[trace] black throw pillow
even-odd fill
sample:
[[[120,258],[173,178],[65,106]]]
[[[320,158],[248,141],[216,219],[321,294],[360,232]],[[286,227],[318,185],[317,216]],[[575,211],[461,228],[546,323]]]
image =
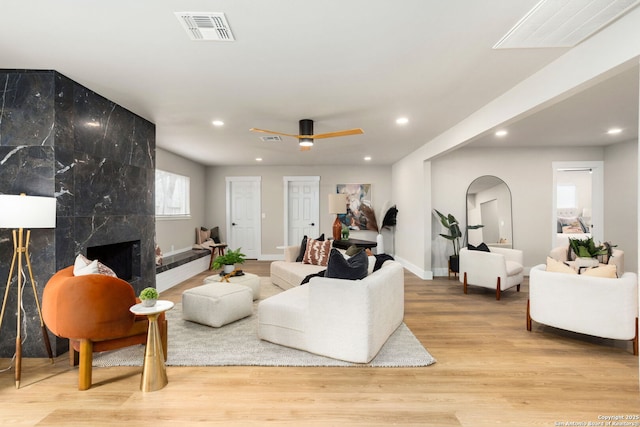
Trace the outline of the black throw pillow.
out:
[[[307,241],[308,239],[306,235],[305,235],[302,240],[300,246],[300,250],[298,255],[296,259],[296,262],[302,262],[306,251]],[[325,236],[323,232],[316,240],[321,241],[325,241]]]
[[[490,252],[490,249],[484,242],[477,246],[477,247],[470,244],[468,244],[468,249],[471,250],[481,251]]]
[[[368,268],[368,258],[365,252],[361,251],[348,259],[345,259],[344,257],[337,249],[333,248],[330,254],[325,275],[325,277],[352,280],[357,280],[365,278],[367,276]]]

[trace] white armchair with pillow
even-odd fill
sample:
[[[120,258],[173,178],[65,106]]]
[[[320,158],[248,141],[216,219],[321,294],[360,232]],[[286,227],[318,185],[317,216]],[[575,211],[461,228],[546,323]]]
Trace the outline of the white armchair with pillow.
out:
[[[549,257],[546,264],[537,265],[531,269],[529,281],[529,300],[527,306],[527,330],[532,331],[532,320],[556,328],[603,338],[633,341],[633,353],[638,356],[638,286],[636,273],[626,272],[617,278],[592,275],[589,273],[606,272],[610,268],[593,268],[580,274],[574,269]]]
[[[496,290],[496,300],[500,300],[501,292],[515,286],[518,292],[524,277],[523,268],[523,251],[514,249],[493,247],[489,251],[483,250],[473,250],[466,248],[461,249],[459,255],[460,259],[459,274],[460,281],[464,286],[464,292],[466,295],[468,285],[473,285]]]

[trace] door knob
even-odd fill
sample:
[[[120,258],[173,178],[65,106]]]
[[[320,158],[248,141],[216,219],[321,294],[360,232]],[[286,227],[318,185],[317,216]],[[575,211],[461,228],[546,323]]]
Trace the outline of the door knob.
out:
[[[238,225],[234,222],[233,221],[231,225],[233,226]]]
[[[308,224],[311,226],[315,226],[315,223],[311,222],[313,223]]]

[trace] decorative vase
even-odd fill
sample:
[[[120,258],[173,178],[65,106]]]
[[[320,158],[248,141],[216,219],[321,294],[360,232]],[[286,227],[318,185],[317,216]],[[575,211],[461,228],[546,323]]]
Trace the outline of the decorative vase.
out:
[[[143,306],[146,307],[152,307],[156,305],[157,299],[146,299],[141,301]]]
[[[378,234],[376,237],[376,244],[377,242],[376,249],[376,254],[382,254],[385,252],[384,245],[384,240],[382,234]]]
[[[583,268],[596,267],[599,265],[599,261],[597,258],[585,257],[577,257],[575,261],[575,265],[579,268]]]
[[[234,264],[228,265],[230,264],[226,264],[225,266],[224,264],[223,270],[224,274],[228,274],[232,273],[235,269],[235,265]]]

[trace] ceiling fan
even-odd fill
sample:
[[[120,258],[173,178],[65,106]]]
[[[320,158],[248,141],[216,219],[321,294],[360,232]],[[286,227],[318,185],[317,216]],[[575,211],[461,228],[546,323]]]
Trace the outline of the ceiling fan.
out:
[[[365,133],[362,129],[358,128],[332,132],[317,134],[313,134],[313,120],[309,119],[303,119],[299,121],[299,134],[297,135],[261,129],[255,128],[251,128],[250,131],[266,133],[297,138],[299,142],[300,150],[302,151],[306,151],[310,150],[314,143],[314,139],[319,139],[352,135],[361,134]]]

